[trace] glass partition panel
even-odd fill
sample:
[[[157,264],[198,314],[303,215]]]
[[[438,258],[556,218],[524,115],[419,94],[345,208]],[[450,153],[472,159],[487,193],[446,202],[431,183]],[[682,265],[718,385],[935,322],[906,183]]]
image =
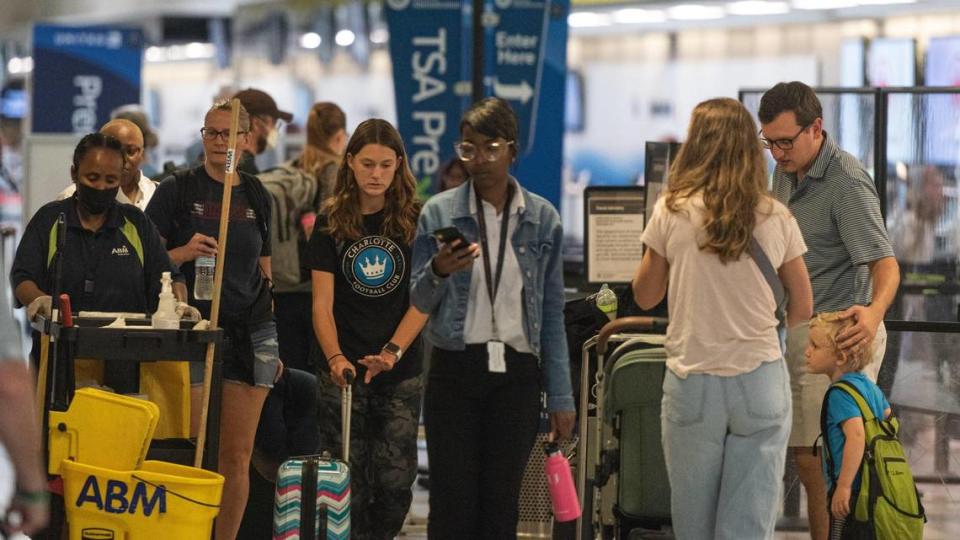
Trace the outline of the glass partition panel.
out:
[[[876,109],[878,100],[876,90],[864,89],[821,88],[815,89],[823,109],[824,129],[837,141],[841,148],[858,158],[872,176],[874,172],[876,129]],[[751,113],[760,128],[757,113],[764,90],[740,90],[740,100]],[[775,164],[768,151],[766,155],[771,173]]]
[[[960,256],[960,222],[957,210],[957,181],[960,158],[960,90],[944,89],[909,89],[885,91],[886,119],[885,208],[886,224],[901,271],[901,284],[896,302],[888,314],[888,318],[915,321],[957,321],[960,290],[957,273]]]

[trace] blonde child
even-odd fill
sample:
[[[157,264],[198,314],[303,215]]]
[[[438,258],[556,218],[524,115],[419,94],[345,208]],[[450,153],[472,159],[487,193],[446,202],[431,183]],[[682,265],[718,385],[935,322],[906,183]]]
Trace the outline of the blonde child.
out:
[[[852,397],[844,391],[827,391],[822,405],[825,412],[824,445],[834,463],[832,468],[823,460],[831,518],[830,539],[842,538],[844,523],[860,485],[860,469],[865,449],[865,429],[860,410]],[[843,381],[853,385],[858,390],[877,417],[887,418],[891,412],[889,403],[878,386],[867,378],[861,371],[872,361],[872,342],[850,350],[841,350],[837,342],[837,336],[855,323],[851,318],[842,318],[841,312],[826,312],[817,315],[811,319],[808,345],[805,352],[806,364],[810,373],[825,374],[834,382]]]

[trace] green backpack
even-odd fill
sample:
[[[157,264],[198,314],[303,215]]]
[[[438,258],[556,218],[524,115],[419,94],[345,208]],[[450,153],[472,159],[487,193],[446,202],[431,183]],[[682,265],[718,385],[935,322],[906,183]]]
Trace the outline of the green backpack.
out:
[[[824,398],[821,413],[821,431],[823,436],[827,469],[831,477],[835,477],[835,466],[826,441],[827,396],[831,390],[844,391],[856,401],[864,420],[865,436],[865,452],[860,468],[861,486],[851,505],[851,514],[847,516],[843,538],[887,540],[905,540],[922,539],[926,516],[908,462],[906,454],[898,438],[899,420],[892,415],[886,419],[878,419],[858,389],[848,382],[839,381],[832,384]],[[832,489],[828,496],[828,505],[833,494]]]

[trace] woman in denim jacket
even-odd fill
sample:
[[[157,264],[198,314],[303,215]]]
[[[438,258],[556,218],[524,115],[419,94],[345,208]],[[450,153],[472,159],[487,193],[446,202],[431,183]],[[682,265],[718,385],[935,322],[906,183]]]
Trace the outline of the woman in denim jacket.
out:
[[[563,321],[562,230],[557,212],[546,200],[523,189],[508,171],[517,154],[517,120],[506,101],[488,97],[466,112],[460,125],[461,141],[455,146],[469,173],[469,182],[431,198],[422,209],[413,250],[412,305],[431,316],[425,334],[434,347],[424,405],[431,482],[429,538],[515,538],[518,516],[518,499],[523,470],[535,439],[539,421],[541,380],[546,389],[552,436],[570,437],[575,418]],[[445,227],[457,227],[466,239],[439,244],[432,233]]]

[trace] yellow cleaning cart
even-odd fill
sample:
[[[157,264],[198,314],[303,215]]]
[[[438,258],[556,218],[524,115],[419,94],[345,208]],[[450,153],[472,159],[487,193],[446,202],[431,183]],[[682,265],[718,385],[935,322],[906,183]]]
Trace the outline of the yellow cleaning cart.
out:
[[[49,431],[48,435],[49,453],[48,472],[54,475],[61,475],[61,462],[67,460],[94,466],[125,470],[139,469],[145,458],[159,418],[159,410],[156,404],[149,401],[116,394],[92,388],[84,388],[76,391],[67,411],[50,411]]]

